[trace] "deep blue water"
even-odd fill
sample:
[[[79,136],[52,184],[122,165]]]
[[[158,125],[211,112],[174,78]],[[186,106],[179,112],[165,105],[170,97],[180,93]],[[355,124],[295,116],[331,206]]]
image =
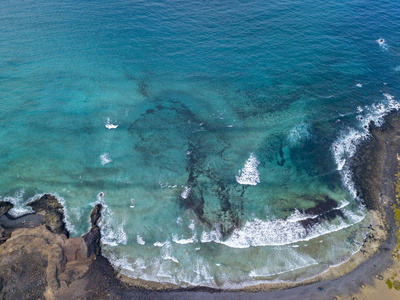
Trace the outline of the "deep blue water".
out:
[[[25,214],[24,204],[43,193],[55,193],[66,207],[68,225],[74,236],[82,234],[89,226],[88,216],[94,204],[99,201],[105,205],[102,227],[105,254],[130,277],[181,284],[229,287],[284,280],[299,280],[312,276],[346,260],[359,249],[370,215],[355,196],[348,162],[358,141],[368,135],[364,127],[371,119],[379,124],[381,116],[398,106],[400,64],[399,7],[394,1],[216,1],[13,1],[0,2],[0,199],[13,201],[17,206],[13,214]],[[314,207],[336,211],[334,218],[304,226],[304,220],[317,220],[321,212]]]

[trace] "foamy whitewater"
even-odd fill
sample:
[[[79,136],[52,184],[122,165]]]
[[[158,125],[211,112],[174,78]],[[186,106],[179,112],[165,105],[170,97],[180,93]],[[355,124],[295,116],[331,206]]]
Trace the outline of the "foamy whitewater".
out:
[[[66,209],[65,223],[72,236],[82,235],[90,226],[88,217],[96,202],[105,206],[101,223],[103,253],[123,273],[134,278],[187,286],[200,285],[221,288],[235,288],[261,283],[305,280],[345,262],[360,249],[370,221],[370,214],[357,196],[350,163],[361,141],[369,138],[368,124],[383,125],[383,116],[394,110],[399,110],[400,39],[397,33],[400,25],[400,9],[393,0],[364,4],[357,1],[285,1],[277,3],[232,1],[180,1],[174,2],[140,1],[41,1],[29,3],[16,0],[3,3],[0,12],[3,26],[0,32],[0,168],[0,200],[13,202],[12,216],[20,216],[31,212],[26,204],[46,193],[56,196]]]

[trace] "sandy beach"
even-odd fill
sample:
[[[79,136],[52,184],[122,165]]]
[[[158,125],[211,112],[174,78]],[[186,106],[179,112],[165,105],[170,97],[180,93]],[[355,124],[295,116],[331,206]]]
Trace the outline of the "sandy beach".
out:
[[[315,277],[301,282],[286,282],[251,286],[238,290],[218,290],[202,287],[179,288],[175,286],[129,278],[115,271],[107,259],[102,256],[99,230],[97,223],[101,213],[101,206],[95,208],[91,215],[92,231],[81,237],[70,239],[62,221],[63,207],[50,196],[44,196],[31,205],[35,213],[18,218],[13,218],[6,213],[13,206],[2,201],[0,220],[2,238],[0,248],[0,297],[6,299],[25,298],[60,299],[75,298],[102,299],[249,299],[400,299],[400,269],[398,244],[396,234],[397,228],[393,206],[397,204],[396,199],[396,184],[400,184],[396,175],[399,171],[400,135],[400,113],[394,112],[385,118],[385,123],[380,129],[371,124],[371,137],[360,146],[352,162],[357,189],[369,210],[370,225],[368,227],[369,231],[361,249],[346,262],[331,268],[326,272]],[[21,289],[22,285],[30,288],[35,287],[35,292]],[[42,250],[37,241],[41,239],[46,242]],[[31,274],[27,274],[32,264],[37,264]],[[26,269],[21,272],[21,264]]]

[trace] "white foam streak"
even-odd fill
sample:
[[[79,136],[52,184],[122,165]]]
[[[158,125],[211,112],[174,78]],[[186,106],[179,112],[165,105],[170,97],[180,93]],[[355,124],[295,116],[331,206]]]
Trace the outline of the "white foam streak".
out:
[[[173,234],[172,237],[173,242],[180,244],[189,244],[196,243],[198,241],[196,236],[194,234],[191,238],[187,239],[179,239],[177,234]]]
[[[25,189],[21,189],[17,191],[16,191],[13,196],[10,196],[0,197],[0,201],[11,202],[15,206],[8,212],[11,216],[15,217],[19,217],[30,213],[34,213],[31,207],[26,206],[26,204],[36,199],[30,198],[33,200],[29,201],[24,201],[23,197],[25,193]],[[38,196],[37,194],[35,197]]]
[[[227,240],[223,240],[221,234],[216,229],[209,232],[202,232],[201,243],[212,242],[223,244],[232,248],[247,248],[253,246],[275,246],[286,245],[304,241],[308,241],[324,235],[344,229],[362,221],[366,215],[361,212],[359,216],[348,211],[342,211],[346,218],[346,222],[343,218],[338,218],[338,224],[332,224],[327,221],[324,221],[306,229],[302,224],[292,220],[303,220],[308,217],[302,216],[297,212],[292,215],[290,221],[280,219],[273,221],[268,220],[264,221],[256,218],[251,221],[247,221],[243,227],[239,229],[235,229],[231,235]]]
[[[107,123],[105,125],[106,128],[110,130],[111,129],[115,129],[120,125],[117,125],[111,124],[111,122],[110,118],[107,118]]]
[[[95,203],[91,203],[94,205],[98,203],[102,204],[103,208],[102,213],[102,217],[100,221],[99,226],[101,230],[101,243],[109,245],[114,247],[120,244],[126,245],[128,241],[127,233],[124,231],[125,221],[126,220],[122,220],[122,222],[117,222],[118,218],[114,218],[114,213],[111,209],[106,203],[104,197],[105,199],[105,194],[102,192],[97,195],[98,201]]]
[[[112,160],[109,155],[108,153],[102,153],[104,154],[100,155],[101,164],[104,165],[109,163],[113,161]]]
[[[162,248],[162,258],[165,260],[170,260],[176,263],[179,263],[179,261],[173,256],[172,255],[173,250],[171,242],[167,240]]]
[[[140,245],[145,245],[145,242],[142,237],[138,234],[137,235],[137,243]]]
[[[188,195],[189,196],[191,189],[192,188],[190,188],[186,186],[185,185],[184,190],[181,194],[181,196],[183,199],[187,199]]]
[[[251,153],[244,166],[238,173],[239,176],[236,176],[236,180],[239,184],[246,185],[256,185],[261,182],[260,181],[259,176],[260,174],[257,168],[260,163],[254,153]]]
[[[304,220],[311,218],[315,218],[319,216],[315,215],[313,215],[302,213],[299,210],[295,209],[295,212],[290,215],[286,220],[288,222],[296,222]]]
[[[158,242],[158,241],[153,244],[155,247],[162,247],[166,244],[166,240],[165,242]]]

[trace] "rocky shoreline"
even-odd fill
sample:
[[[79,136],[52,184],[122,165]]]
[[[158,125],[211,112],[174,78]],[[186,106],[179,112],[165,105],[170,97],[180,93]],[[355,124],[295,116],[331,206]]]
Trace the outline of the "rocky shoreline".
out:
[[[392,250],[397,246],[396,227],[392,206],[395,202],[395,191],[394,176],[398,169],[397,155],[400,151],[400,112],[394,112],[385,117],[385,124],[381,127],[370,125],[371,137],[360,145],[352,163],[357,190],[371,212],[371,222],[370,231],[360,252],[355,255],[349,261],[318,276],[300,283],[265,284],[246,288],[236,291],[223,291],[200,287],[195,287],[183,289],[139,280],[130,279],[118,273],[101,253],[101,233],[98,225],[101,215],[102,206],[97,204],[90,215],[91,225],[89,232],[80,237],[70,238],[64,222],[64,209],[54,196],[46,194],[28,204],[34,212],[17,218],[12,217],[8,212],[14,206],[10,202],[0,202],[0,299],[169,299],[186,298],[203,299],[207,298],[218,299],[297,299],[299,293],[309,299],[333,299],[341,299],[340,294],[347,297],[361,291],[367,286],[375,287],[377,280],[384,281],[383,272],[396,262],[392,255]],[[367,297],[361,299],[372,299]]]
[[[112,290],[116,291],[124,286],[115,278],[117,274],[107,260],[101,256],[100,231],[98,224],[102,207],[100,204],[96,205],[91,214],[91,230],[81,237],[69,238],[69,234],[65,227],[64,218],[64,209],[54,196],[46,195],[28,204],[35,212],[15,219],[7,212],[14,206],[10,203],[0,202],[0,299],[104,299],[112,296]]]

